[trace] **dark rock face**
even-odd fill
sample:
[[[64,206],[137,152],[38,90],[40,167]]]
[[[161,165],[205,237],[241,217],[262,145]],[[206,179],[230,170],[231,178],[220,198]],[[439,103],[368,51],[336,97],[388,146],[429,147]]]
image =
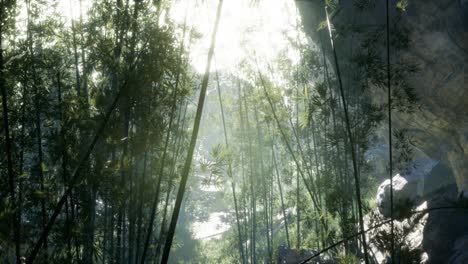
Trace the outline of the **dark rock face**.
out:
[[[427,156],[448,166],[453,172],[459,192],[463,192],[468,196],[468,44],[468,0],[411,0],[408,5],[407,11],[403,13],[401,22],[410,29],[410,48],[404,51],[392,54],[392,61],[404,60],[413,62],[419,66],[419,72],[412,77],[410,81],[415,89],[416,94],[420,99],[421,108],[411,115],[394,113],[393,119],[395,127],[408,129],[417,148]],[[385,17],[383,1],[376,1],[376,6],[372,10],[361,13],[353,7],[352,0],[340,2],[340,9],[333,18],[334,25],[343,24],[368,25],[372,24],[383,25]],[[301,14],[305,30],[314,42],[319,44],[321,38],[325,45],[325,49],[330,58],[330,49],[328,36],[323,32],[317,32],[319,23],[324,20],[324,1],[309,0],[296,1]],[[346,56],[352,41],[360,41],[344,37],[337,39],[336,47],[342,47],[341,57]],[[376,97],[385,96],[381,91],[376,93]],[[392,17],[397,13],[393,9]]]
[[[424,263],[431,264],[442,263],[459,264],[468,263],[468,210],[464,209],[442,209],[429,212],[422,234],[423,238],[421,246],[422,251],[427,254],[427,261]],[[440,196],[439,198],[434,198],[426,203],[428,208],[447,207],[453,206],[454,202],[459,198]]]
[[[452,256],[449,261],[449,263],[468,263],[468,250],[466,250],[468,247],[468,234],[467,236],[461,237],[456,240],[454,244],[454,251]]]
[[[410,51],[402,55],[408,59],[413,60],[420,65],[421,71],[413,80],[422,104],[421,111],[410,117],[400,117],[404,125],[412,129],[417,138],[418,147],[430,156],[447,162],[453,170],[459,191],[468,191],[468,140],[465,135],[468,131],[468,78],[466,64],[468,60],[468,28],[466,21],[468,14],[457,1],[415,1],[412,8],[414,15],[409,16],[407,20],[411,28],[415,28],[410,36],[413,44]]]

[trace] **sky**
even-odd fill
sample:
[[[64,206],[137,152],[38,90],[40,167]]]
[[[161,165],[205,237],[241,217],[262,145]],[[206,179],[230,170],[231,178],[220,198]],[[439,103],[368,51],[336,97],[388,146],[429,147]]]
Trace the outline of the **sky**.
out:
[[[215,49],[215,60],[218,70],[236,71],[240,62],[247,58],[251,60],[255,57],[260,61],[269,61],[276,57],[280,51],[290,46],[288,38],[304,41],[305,36],[301,31],[297,32],[297,26],[300,21],[294,1],[290,0],[260,0],[256,1],[248,0],[224,0]],[[187,15],[187,24],[201,34],[202,38],[192,43],[190,54],[192,61],[192,65],[200,74],[204,71],[218,4],[218,0],[188,0],[184,1],[176,1],[171,9],[171,19],[182,25]],[[298,60],[297,52],[290,48],[287,56],[294,61]],[[213,65],[211,71],[215,70]]]

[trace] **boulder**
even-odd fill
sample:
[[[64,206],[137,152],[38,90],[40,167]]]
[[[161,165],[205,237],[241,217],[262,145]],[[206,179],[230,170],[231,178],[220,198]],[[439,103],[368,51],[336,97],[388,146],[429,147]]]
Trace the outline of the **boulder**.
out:
[[[421,198],[419,189],[420,189],[420,181],[416,180],[410,180],[398,174],[393,177],[393,193],[394,213],[394,217],[399,218],[402,213],[397,210],[403,204],[414,204],[417,200]],[[385,217],[390,217],[391,213],[390,208],[390,180],[386,179],[379,187],[377,193],[377,205],[381,214]]]
[[[447,171],[443,169],[443,165],[438,166],[439,162],[435,160],[427,158],[418,158],[412,162],[412,163],[406,171],[404,175],[398,174],[393,177],[393,190],[394,216],[398,218],[406,211],[405,208],[411,207],[420,201],[427,198],[431,193],[454,183],[452,179],[445,174]],[[383,216],[388,217],[390,216],[390,179],[386,179],[378,188],[376,198],[379,211]]]

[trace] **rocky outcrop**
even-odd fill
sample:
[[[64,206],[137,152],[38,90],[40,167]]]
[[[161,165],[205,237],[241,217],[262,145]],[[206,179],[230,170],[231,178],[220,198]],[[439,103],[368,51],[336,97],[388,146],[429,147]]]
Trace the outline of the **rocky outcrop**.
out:
[[[406,263],[415,263],[436,264],[440,263],[459,264],[468,263],[468,215],[468,210],[460,207],[468,205],[467,201],[456,195],[456,184],[447,185],[429,193],[425,194],[417,190],[417,184],[420,180],[412,180],[408,181],[403,177],[397,175],[394,179],[398,187],[395,193],[397,200],[404,197],[413,201],[413,203],[408,209],[414,213],[409,214],[407,209],[405,217],[398,218],[400,215],[397,209],[395,213],[397,220],[395,220],[395,233],[398,240],[403,242],[407,255],[413,255],[412,262],[407,259],[401,262]],[[390,253],[378,247],[378,243],[371,243],[370,246],[376,263],[385,263]],[[371,225],[371,219],[378,222],[386,219],[385,214],[389,215],[388,208],[379,208],[380,214],[367,215],[366,220],[367,225]],[[389,234],[389,225],[386,225],[369,233],[369,240],[373,242],[378,241],[379,234]],[[385,203],[388,203],[387,196],[383,194],[383,197],[377,197]],[[384,188],[388,185],[383,183],[380,189]],[[436,165],[432,170],[438,170]],[[411,191],[414,191],[414,195],[411,195]],[[418,262],[414,262],[416,258]]]
[[[420,185],[421,185],[419,181],[409,181],[404,177],[398,174],[393,177],[393,201],[395,205],[408,204],[414,203],[420,196]],[[385,180],[379,187],[377,193],[377,205],[380,213],[385,217],[391,217],[390,202],[390,180]],[[398,210],[394,210],[394,218],[400,218],[403,213]],[[399,205],[394,207],[399,208]]]
[[[399,212],[399,210],[404,210],[405,206],[413,206],[421,203],[424,201],[432,199],[431,197],[442,190],[447,190],[451,191],[456,189],[454,186],[456,185],[455,180],[452,175],[450,169],[434,160],[426,158],[417,158],[410,166],[405,175],[396,174],[393,178],[393,191],[394,213],[395,219],[401,216],[406,212]],[[388,179],[383,181],[377,189],[376,200],[379,212],[385,217],[390,217],[390,180]]]
[[[421,110],[413,116],[399,116],[403,126],[410,128],[415,136],[417,146],[430,156],[443,161],[450,165],[455,177],[459,191],[468,191],[468,79],[466,61],[468,61],[468,3],[459,1],[429,1],[412,1],[406,20],[412,31],[411,36],[412,44],[410,50],[401,55],[407,60],[411,60],[417,63],[421,70],[412,81],[421,102]]]
[[[449,261],[451,263],[468,263],[468,250],[466,250],[468,247],[468,235],[459,238],[455,241],[453,249],[453,254]]]
[[[468,196],[468,78],[466,61],[468,61],[468,0],[412,0],[403,15],[401,22],[410,29],[410,48],[406,51],[392,54],[392,61],[411,61],[419,66],[419,72],[411,77],[410,81],[420,101],[420,109],[411,115],[394,113],[394,123],[396,128],[407,128],[415,145],[425,156],[438,161],[451,169],[456,180],[458,191]],[[376,1],[376,6],[372,10],[361,13],[353,5],[353,0],[342,0],[338,11],[333,18],[333,22],[336,26],[340,24],[369,25],[383,25],[385,17],[383,1]],[[296,1],[301,14],[304,27],[313,42],[320,45],[321,39],[325,45],[325,49],[330,58],[331,54],[327,35],[317,31],[318,25],[324,18],[324,10],[323,1],[303,1]],[[360,41],[349,37],[339,37],[336,44],[342,57],[349,53],[350,43]],[[392,10],[392,19],[397,11]],[[377,90],[376,97],[380,96]]]

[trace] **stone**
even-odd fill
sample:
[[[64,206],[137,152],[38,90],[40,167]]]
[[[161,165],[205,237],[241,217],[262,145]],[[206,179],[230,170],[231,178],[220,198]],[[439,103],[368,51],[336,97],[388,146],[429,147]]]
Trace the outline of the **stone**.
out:
[[[454,244],[451,258],[450,258],[448,263],[451,264],[455,264],[468,263],[468,235],[456,239],[456,240]]]
[[[414,160],[406,171],[406,175],[396,174],[393,178],[393,191],[394,213],[395,218],[401,217],[403,212],[398,211],[405,209],[405,205],[410,206],[430,197],[434,192],[447,186],[453,184],[453,180],[447,172],[446,167],[442,165],[440,165],[438,161],[428,158],[419,158]],[[376,198],[377,205],[381,214],[386,217],[390,217],[390,179],[386,179],[378,188]]]
[[[397,211],[397,204],[400,205],[404,203],[414,203],[417,199],[422,197],[418,193],[418,185],[421,183],[417,180],[409,180],[399,174],[398,174],[393,177],[393,193],[394,213],[394,217],[398,219],[402,212]],[[390,179],[387,179],[380,185],[377,191],[377,200],[376,200],[379,211],[382,215],[386,217],[390,217],[391,213],[390,206]]]

